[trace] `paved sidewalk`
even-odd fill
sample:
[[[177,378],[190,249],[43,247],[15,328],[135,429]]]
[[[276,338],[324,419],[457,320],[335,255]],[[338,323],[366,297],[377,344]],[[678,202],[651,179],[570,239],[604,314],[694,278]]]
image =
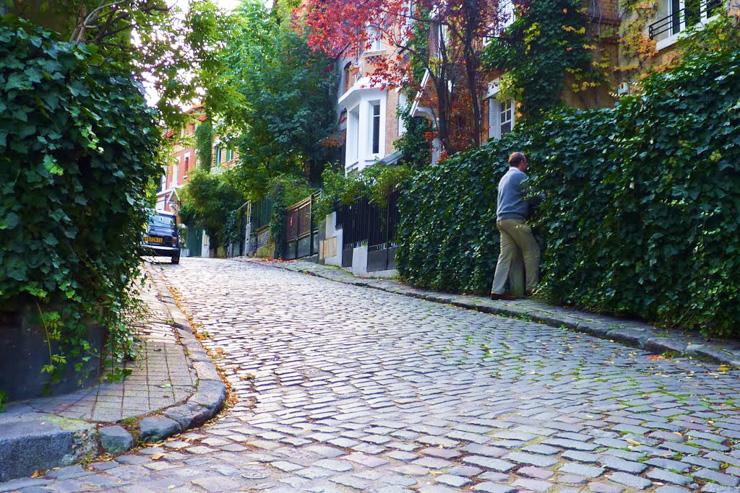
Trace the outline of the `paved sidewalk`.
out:
[[[485,297],[444,293],[414,288],[395,279],[364,277],[356,277],[345,269],[306,261],[274,261],[252,258],[241,257],[237,260],[259,263],[288,270],[317,276],[338,282],[377,289],[388,292],[490,313],[526,319],[556,327],[563,327],[602,338],[617,341],[658,354],[662,353],[701,358],[740,369],[740,341],[724,340],[706,340],[695,333],[676,329],[663,329],[643,322],[589,313],[570,308],[556,306],[532,299],[524,299],[508,301],[494,301]]]
[[[194,375],[183,348],[177,341],[166,306],[158,297],[154,286],[148,284],[142,291],[142,300],[148,309],[147,317],[135,325],[136,333],[140,340],[138,358],[132,362],[127,362],[124,367],[132,372],[124,381],[111,383],[103,382],[96,386],[68,394],[47,398],[40,398],[11,404],[5,413],[0,414],[0,423],[17,416],[22,417],[30,413],[47,413],[63,417],[103,423],[110,423],[148,413],[174,404],[189,397],[195,390]]]
[[[103,381],[97,385],[67,394],[10,403],[0,415],[0,481],[29,474],[35,470],[69,464],[95,456],[100,452],[120,453],[135,445],[131,430],[138,428],[133,434],[147,440],[155,440],[188,427],[176,422],[183,413],[179,412],[172,419],[161,417],[137,424],[137,419],[159,412],[167,413],[196,394],[199,376],[189,354],[186,342],[196,345],[202,359],[207,357],[196,341],[184,319],[185,330],[179,329],[173,316],[174,303],[155,268],[148,267],[147,281],[141,289],[142,301],[147,310],[143,318],[134,324],[135,332],[139,340],[137,360],[126,362],[124,367],[132,372],[124,380],[116,382]],[[128,430],[110,425],[128,421]],[[191,415],[201,414],[201,409],[192,409]],[[216,372],[212,365],[206,371],[209,375]],[[163,435],[163,427],[169,426],[169,431]],[[199,422],[208,419],[204,415]],[[107,436],[112,433],[112,442]]]

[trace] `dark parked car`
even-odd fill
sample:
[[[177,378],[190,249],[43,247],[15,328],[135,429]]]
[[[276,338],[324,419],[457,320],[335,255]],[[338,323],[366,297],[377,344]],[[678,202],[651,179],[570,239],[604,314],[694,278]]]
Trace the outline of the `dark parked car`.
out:
[[[153,212],[150,216],[143,244],[146,255],[170,257],[171,263],[178,264],[180,257],[180,250],[178,233],[176,221],[176,215],[164,212]]]

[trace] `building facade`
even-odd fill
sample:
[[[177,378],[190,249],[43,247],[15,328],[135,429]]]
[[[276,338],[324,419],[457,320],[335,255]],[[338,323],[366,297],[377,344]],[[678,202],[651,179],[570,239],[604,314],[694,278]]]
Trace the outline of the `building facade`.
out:
[[[345,57],[339,60],[338,95],[337,107],[340,132],[342,136],[344,156],[344,168],[346,174],[356,173],[377,162],[386,161],[395,153],[395,141],[399,139],[404,130],[398,114],[398,107],[408,103],[400,88],[390,86],[373,80],[372,75],[375,70],[373,61],[379,57],[395,56],[395,50],[379,34],[373,41],[369,49],[350,57]]]

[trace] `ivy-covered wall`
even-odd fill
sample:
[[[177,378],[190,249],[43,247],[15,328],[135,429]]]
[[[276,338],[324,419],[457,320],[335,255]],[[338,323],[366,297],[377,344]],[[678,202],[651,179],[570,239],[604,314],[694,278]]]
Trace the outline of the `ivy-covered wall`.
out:
[[[612,109],[580,111],[566,110],[550,115],[541,122],[520,127],[515,133],[427,168],[413,179],[401,202],[398,261],[401,276],[415,285],[448,291],[484,293],[489,291],[498,252],[498,234],[495,227],[496,185],[506,168],[506,156],[515,149],[528,152],[536,188],[547,196],[534,218],[537,233],[545,240],[541,293],[552,301],[600,312],[635,316],[665,324],[697,329],[706,333],[737,336],[740,317],[740,229],[740,122],[736,88],[740,86],[740,51],[729,49],[687,56],[677,69],[645,79],[643,94],[624,98]]]
[[[57,376],[69,357],[78,357],[90,350],[86,326],[92,319],[108,329],[114,353],[119,356],[131,347],[133,339],[122,319],[124,310],[132,301],[129,289],[139,270],[139,249],[147,216],[146,187],[162,173],[157,161],[158,132],[155,116],[128,71],[97,55],[94,48],[55,41],[51,34],[9,18],[0,19],[0,310],[13,311],[29,305],[37,313],[51,343],[60,344],[61,352],[52,354],[44,371]]]

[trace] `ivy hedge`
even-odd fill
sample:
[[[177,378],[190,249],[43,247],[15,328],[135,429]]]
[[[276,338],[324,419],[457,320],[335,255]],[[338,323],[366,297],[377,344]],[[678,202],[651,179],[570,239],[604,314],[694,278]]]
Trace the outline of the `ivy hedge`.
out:
[[[128,72],[96,54],[95,48],[56,41],[51,35],[24,22],[0,17],[0,311],[17,311],[29,305],[47,331],[47,338],[60,348],[43,370],[57,376],[71,355],[77,358],[90,351],[85,325],[93,321],[108,327],[114,357],[131,349],[133,339],[124,322],[125,308],[133,301],[129,289],[139,270],[139,247],[146,218],[146,186],[162,172],[155,159],[159,137],[154,113],[148,109],[141,91]]]
[[[401,276],[415,285],[448,291],[484,293],[489,291],[499,247],[495,223],[496,184],[506,169],[506,156],[515,149],[528,153],[535,188],[546,195],[533,220],[537,234],[544,240],[542,295],[556,303],[576,306],[594,311],[641,318],[662,324],[697,329],[708,335],[739,336],[740,284],[740,114],[736,89],[740,86],[740,51],[733,49],[687,56],[675,70],[646,78],[642,94],[622,98],[613,109],[583,111],[564,110],[472,151],[455,156],[416,175],[401,200],[398,261]]]

